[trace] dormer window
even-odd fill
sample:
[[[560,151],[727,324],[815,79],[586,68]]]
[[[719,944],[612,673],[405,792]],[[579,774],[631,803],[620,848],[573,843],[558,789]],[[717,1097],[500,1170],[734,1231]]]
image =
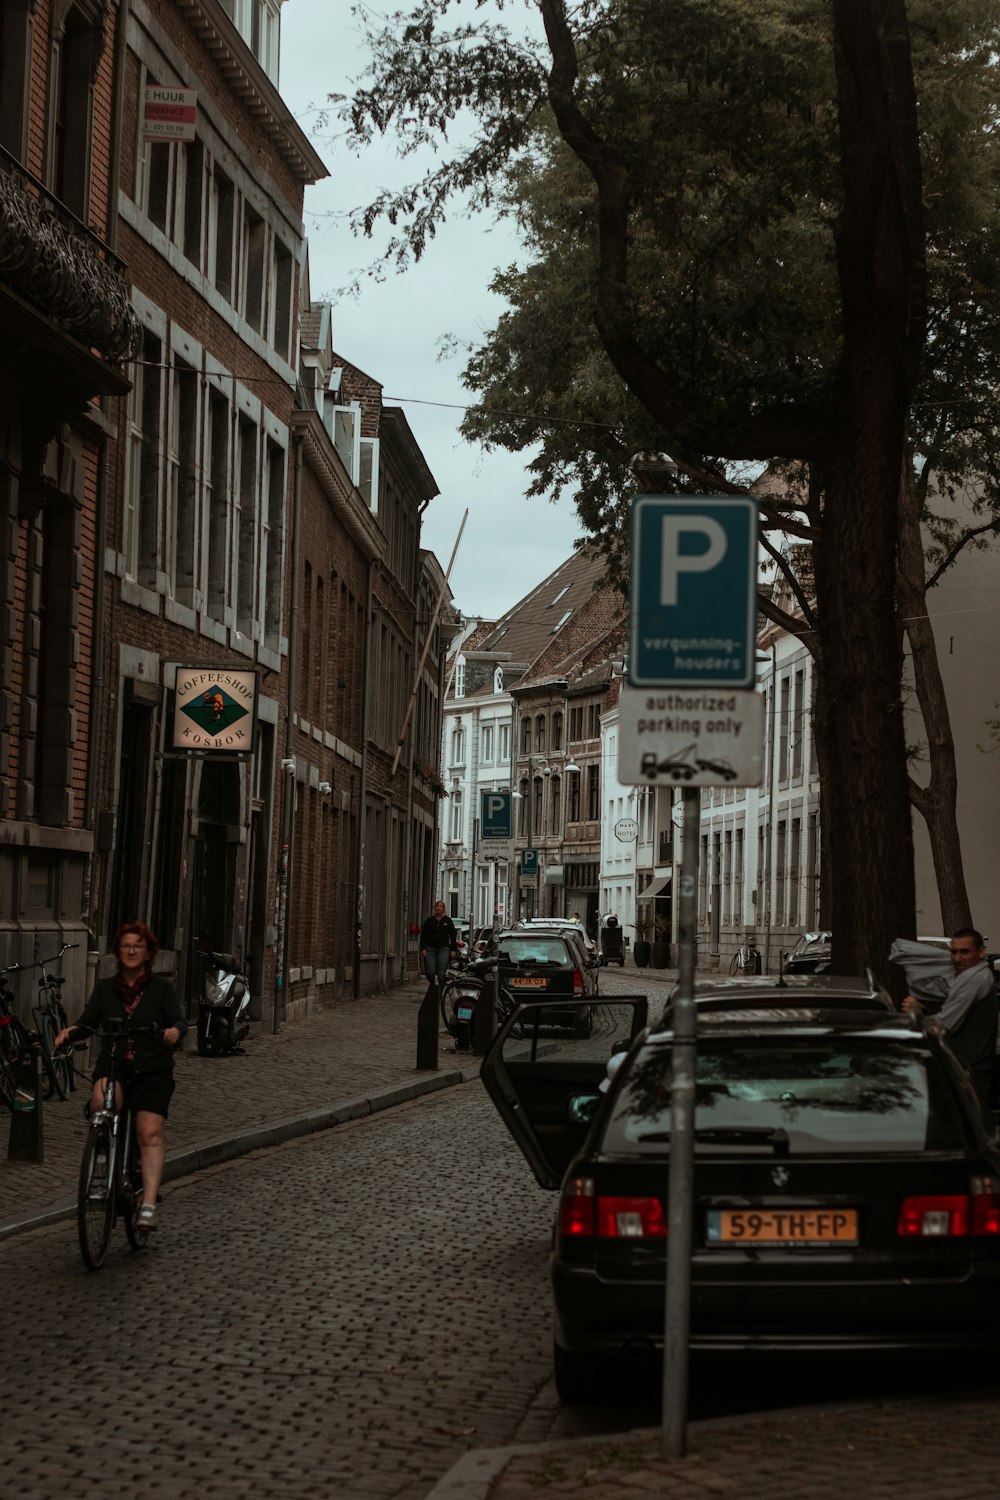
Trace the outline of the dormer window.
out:
[[[494,693],[499,693],[503,692],[503,668],[497,667],[494,673]]]
[[[465,694],[465,682],[466,664],[464,659],[460,658],[456,665],[454,689],[455,698],[463,698]]]

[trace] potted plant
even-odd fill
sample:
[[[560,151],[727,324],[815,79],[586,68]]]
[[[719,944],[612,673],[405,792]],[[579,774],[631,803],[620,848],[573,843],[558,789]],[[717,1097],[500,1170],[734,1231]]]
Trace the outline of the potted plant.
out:
[[[635,962],[638,967],[645,967],[650,963],[651,947],[648,937],[650,929],[649,920],[643,916],[637,916],[635,923],[636,938],[633,949],[633,954]]]
[[[669,966],[670,951],[668,939],[668,924],[666,919],[658,917],[654,923],[654,936],[651,948],[650,962],[652,967],[661,969]]]

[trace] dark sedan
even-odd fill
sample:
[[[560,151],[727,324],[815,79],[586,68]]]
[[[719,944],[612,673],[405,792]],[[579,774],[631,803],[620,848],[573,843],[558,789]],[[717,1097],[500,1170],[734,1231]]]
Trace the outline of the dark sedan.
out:
[[[935,1027],[880,1010],[761,1008],[748,1017],[725,1011],[699,1012],[691,1303],[691,1348],[711,1352],[821,1352],[993,1350],[1000,1335],[1000,1145],[993,1119],[983,1115],[967,1072]],[[667,1029],[643,1031],[601,1093],[599,1039],[529,1049],[504,1030],[483,1063],[483,1082],[542,1186],[561,1189],[552,1257],[555,1379],[561,1399],[572,1402],[612,1388],[623,1361],[662,1361],[672,1033]],[[520,1018],[530,1032],[529,1007]]]
[[[515,1000],[542,998],[558,1003],[545,1006],[540,1023],[548,1026],[568,1026],[580,1035],[588,1034],[591,1023],[591,1011],[574,1003],[596,995],[599,968],[586,962],[582,945],[572,937],[558,932],[525,928],[499,934],[495,958],[486,962],[499,962],[499,983],[508,990]]]
[[[794,1010],[804,1007],[828,1008],[832,1006],[858,1010],[895,1011],[891,997],[869,972],[864,979],[820,974],[797,974],[792,977],[760,975],[737,978],[721,977],[695,981],[695,999],[699,1015],[708,1011],[743,1010],[765,1007],[769,1010],[776,1007]],[[673,1002],[677,993],[676,984],[667,1000],[668,1008]]]

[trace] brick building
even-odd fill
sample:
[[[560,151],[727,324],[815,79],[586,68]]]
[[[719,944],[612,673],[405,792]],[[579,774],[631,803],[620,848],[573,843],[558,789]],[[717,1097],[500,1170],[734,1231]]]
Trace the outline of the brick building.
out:
[[[0,964],[51,955],[62,941],[78,944],[64,970],[74,992],[86,983],[86,928],[97,799],[94,759],[88,754],[92,726],[100,711],[95,685],[101,633],[102,533],[108,502],[111,443],[129,381],[125,360],[133,350],[137,330],[122,266],[115,254],[115,190],[121,100],[122,8],[110,0],[6,0],[0,11],[0,538],[3,560],[0,619]]]

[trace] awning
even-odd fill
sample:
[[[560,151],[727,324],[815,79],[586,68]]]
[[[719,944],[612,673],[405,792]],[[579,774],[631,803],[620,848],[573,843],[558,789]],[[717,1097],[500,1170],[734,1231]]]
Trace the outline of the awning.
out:
[[[544,872],[544,883],[546,886],[551,885],[562,885],[564,882],[564,869],[562,865],[552,865],[547,867]]]
[[[646,889],[638,893],[637,900],[642,901],[666,894],[670,889],[672,878],[669,874],[665,876],[654,878]]]

